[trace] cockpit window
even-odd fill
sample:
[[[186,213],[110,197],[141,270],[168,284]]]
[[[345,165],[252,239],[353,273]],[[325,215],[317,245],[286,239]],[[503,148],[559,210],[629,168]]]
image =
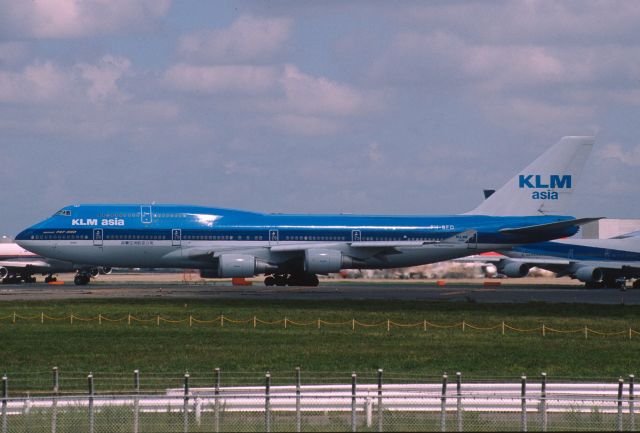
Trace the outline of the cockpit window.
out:
[[[71,216],[71,212],[72,211],[63,209],[55,213],[54,215]]]

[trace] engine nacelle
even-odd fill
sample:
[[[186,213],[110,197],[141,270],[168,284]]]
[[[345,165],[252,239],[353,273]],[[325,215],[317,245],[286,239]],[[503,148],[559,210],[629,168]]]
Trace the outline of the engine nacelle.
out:
[[[341,252],[336,250],[320,249],[310,249],[305,251],[304,266],[305,272],[315,274],[325,274],[338,272],[342,269],[354,267],[354,260],[350,257],[346,256]]]
[[[102,268],[96,267],[92,268],[91,268],[89,272],[91,276],[91,277],[97,277],[100,273],[100,269]]]
[[[105,275],[111,274],[112,272],[112,268],[110,267],[103,267],[99,268],[99,273]]]
[[[513,278],[521,278],[526,276],[529,272],[529,267],[524,263],[511,262],[507,262],[504,266],[500,267],[500,272],[508,277]]]
[[[8,270],[4,267],[0,267],[0,280],[4,280],[8,275],[9,274]]]
[[[575,272],[574,276],[579,280],[586,283],[601,283],[604,279],[604,272],[600,268],[592,267],[581,267]]]
[[[252,277],[255,275],[277,270],[277,266],[275,266],[249,255],[235,254],[224,254],[218,257],[218,262],[217,277],[222,278],[229,278]],[[213,273],[205,272],[205,273],[210,275]]]

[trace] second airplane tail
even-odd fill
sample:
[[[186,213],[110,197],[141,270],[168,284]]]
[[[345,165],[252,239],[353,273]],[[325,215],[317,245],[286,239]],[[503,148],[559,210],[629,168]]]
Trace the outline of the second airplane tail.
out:
[[[590,136],[568,136],[563,138],[544,153],[473,210],[467,213],[473,215],[510,216],[543,215],[568,215],[569,202],[588,157],[593,147],[595,139]]]

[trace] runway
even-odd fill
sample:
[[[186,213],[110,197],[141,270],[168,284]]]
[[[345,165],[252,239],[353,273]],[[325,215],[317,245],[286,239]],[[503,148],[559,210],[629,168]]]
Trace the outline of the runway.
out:
[[[401,282],[391,281],[379,282],[323,280],[319,287],[267,287],[258,281],[249,286],[233,286],[228,282],[198,282],[154,277],[151,281],[145,281],[137,277],[131,281],[125,281],[123,275],[102,277],[86,286],[75,286],[70,281],[62,285],[48,285],[43,283],[0,286],[0,301],[25,301],[112,298],[147,299],[252,299],[277,300],[386,300],[495,303],[523,303],[532,302],[565,303],[616,304],[640,305],[640,290],[629,289],[625,291],[613,289],[586,289],[570,281],[560,285],[554,279],[540,281],[529,279],[522,283],[489,282],[486,286],[484,280],[452,280],[439,287],[434,281],[418,282]]]

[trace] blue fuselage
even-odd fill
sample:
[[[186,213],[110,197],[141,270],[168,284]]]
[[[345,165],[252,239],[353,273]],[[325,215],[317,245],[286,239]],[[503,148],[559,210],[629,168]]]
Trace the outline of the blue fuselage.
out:
[[[578,231],[574,226],[525,233],[501,232],[502,229],[511,229],[571,220],[573,217],[557,216],[504,217],[472,215],[428,216],[289,215],[257,213],[208,207],[176,205],[81,205],[65,207],[53,216],[21,232],[16,238],[17,243],[25,248],[42,255],[78,263],[125,267],[178,267],[206,269],[213,266],[212,258],[228,252],[248,254],[278,266],[297,266],[297,258],[310,248],[336,250],[355,259],[361,268],[384,268],[416,265],[440,261],[485,251],[570,236]],[[456,235],[471,230],[477,234],[465,243],[455,243]]]

